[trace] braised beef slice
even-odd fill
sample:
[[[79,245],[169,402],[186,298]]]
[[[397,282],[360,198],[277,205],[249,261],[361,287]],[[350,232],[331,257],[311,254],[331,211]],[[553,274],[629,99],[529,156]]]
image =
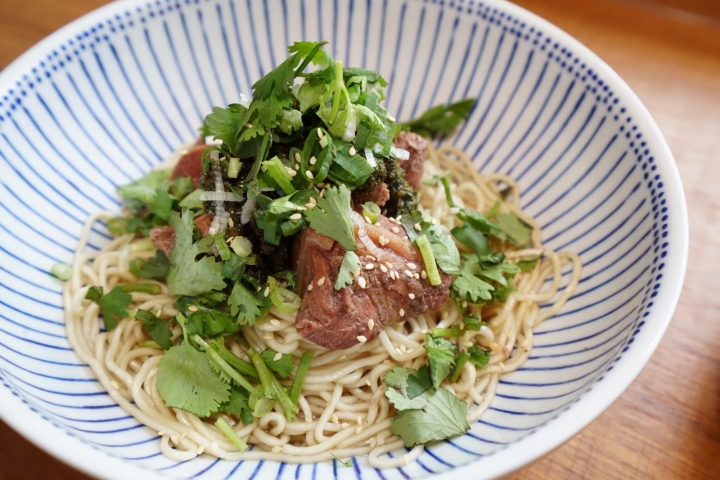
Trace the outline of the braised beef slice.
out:
[[[175,231],[173,227],[168,225],[153,228],[149,233],[149,237],[158,248],[164,251],[164,252],[169,258],[175,239]],[[206,235],[212,223],[213,216],[209,214],[203,214],[193,219],[202,236]]]
[[[409,185],[415,189],[419,189],[424,169],[424,163],[427,155],[429,147],[426,140],[421,136],[413,132],[401,131],[395,140],[394,145],[398,148],[409,151],[409,160],[400,160],[398,163],[405,173],[405,179]]]
[[[296,240],[293,254],[294,266],[298,276],[299,293],[303,295],[301,307],[296,318],[296,327],[301,336],[325,348],[334,349],[348,348],[358,343],[360,335],[368,340],[375,337],[385,325],[431,310],[441,309],[449,294],[451,276],[441,273],[442,283],[432,287],[427,279],[423,279],[421,273],[424,267],[421,255],[405,235],[404,229],[391,222],[385,217],[380,217],[379,226],[362,223],[361,227],[366,234],[358,235],[358,226],[354,226],[358,248],[356,252],[361,262],[361,271],[352,283],[339,290],[334,289],[345,250],[341,245],[309,228],[305,229]],[[399,234],[392,233],[393,227],[399,228]],[[384,246],[380,245],[380,236],[384,237]],[[365,285],[363,289],[360,278],[364,279]]]
[[[172,172],[171,179],[188,176],[192,178],[195,188],[200,188],[200,181],[202,174],[202,153],[209,147],[203,143],[192,147],[181,157]]]

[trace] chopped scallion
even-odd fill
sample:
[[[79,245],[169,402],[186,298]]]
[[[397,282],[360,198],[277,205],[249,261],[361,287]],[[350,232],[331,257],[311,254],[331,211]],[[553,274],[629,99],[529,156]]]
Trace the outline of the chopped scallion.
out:
[[[418,236],[415,242],[419,249],[422,256],[430,285],[434,286],[439,285],[443,282],[440,277],[435,259],[430,243],[425,234]]]
[[[213,236],[214,242],[217,249],[219,255],[224,262],[231,259],[231,253],[226,242],[225,241],[223,233],[218,233]]]
[[[363,215],[367,217],[370,221],[374,223],[379,220],[381,211],[379,206],[373,202],[365,202],[362,207],[362,211]]]
[[[153,241],[148,238],[144,238],[131,242],[128,246],[128,251],[133,253],[138,252],[153,250],[157,248]]]
[[[60,280],[64,281],[68,280],[72,276],[73,270],[72,266],[62,263],[56,263],[50,268],[50,273]]]
[[[291,195],[296,192],[296,190],[291,183],[292,179],[284,166],[277,156],[276,156],[262,163],[267,169],[267,171],[286,195]]]
[[[314,350],[308,350],[303,353],[297,368],[290,391],[290,400],[296,405],[299,399],[304,381],[309,369],[311,360],[315,352]]]
[[[252,244],[248,238],[241,236],[235,236],[230,243],[230,246],[237,255],[244,258],[249,256],[252,251]]]
[[[161,286],[155,283],[143,282],[136,283],[129,283],[121,286],[123,293],[130,293],[134,292],[143,293],[154,295],[161,293]]]
[[[456,362],[455,368],[448,381],[452,384],[457,381],[465,365],[471,356],[467,351],[462,351],[458,356]]]
[[[235,157],[231,157],[229,160],[228,171],[228,178],[237,178],[238,175],[240,171],[240,163],[239,158]]]

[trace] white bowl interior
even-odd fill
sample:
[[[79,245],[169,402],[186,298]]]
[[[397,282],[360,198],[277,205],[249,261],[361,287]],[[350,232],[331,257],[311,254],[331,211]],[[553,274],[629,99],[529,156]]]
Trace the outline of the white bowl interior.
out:
[[[675,168],[661,135],[635,96],[606,65],[568,36],[526,12],[504,2],[364,1],[281,0],[253,1],[122,2],[108,6],[52,36],[0,76],[0,356],[1,395],[15,394],[25,405],[0,408],[5,419],[58,455],[71,455],[69,446],[90,445],[101,459],[64,458],[76,466],[101,475],[119,477],[143,469],[177,477],[263,477],[420,478],[474,462],[488,474],[506,473],[563,442],[603,410],[634,379],[665,329],[679,292],[687,246],[684,204]],[[471,154],[479,170],[511,174],[522,186],[525,210],[540,220],[548,247],[578,252],[584,261],[583,282],[561,313],[538,327],[531,358],[522,369],[503,378],[493,406],[467,435],[434,445],[408,467],[379,472],[357,458],[353,468],[339,468],[336,463],[294,466],[265,462],[230,463],[202,457],[179,465],[159,455],[157,433],[142,426],[116,406],[70,350],[64,332],[60,283],[47,274],[54,262],[70,262],[85,217],[98,210],[120,211],[115,187],[140,176],[180,144],[194,138],[205,113],[249,93],[253,82],[286,57],[286,46],[299,39],[327,39],[331,53],[349,65],[378,69],[389,81],[386,105],[400,120],[416,116],[432,105],[474,96],[480,100],[470,119],[447,140]],[[29,410],[45,419],[41,423],[67,445],[49,445],[13,417]],[[558,416],[593,388],[600,391],[581,414]],[[98,247],[110,238],[103,224],[94,228],[90,245]],[[625,369],[613,385],[599,381],[617,362]]]

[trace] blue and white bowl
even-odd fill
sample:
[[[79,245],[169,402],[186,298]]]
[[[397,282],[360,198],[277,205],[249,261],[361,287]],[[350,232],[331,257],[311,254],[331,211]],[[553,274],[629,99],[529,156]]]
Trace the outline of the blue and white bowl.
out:
[[[570,36],[530,13],[504,1],[340,0],[132,0],[110,4],[68,25],[27,52],[0,75],[0,380],[0,413],[3,419],[40,447],[92,475],[115,478],[190,477],[296,478],[397,479],[459,474],[492,477],[509,473],[559,446],[595,418],[625,390],[652,354],[670,319],[680,291],[687,254],[687,217],[679,176],[667,146],[653,120],[629,87],[604,63]],[[532,356],[522,369],[503,378],[491,409],[466,435],[432,446],[411,466],[385,471],[372,470],[363,458],[355,459],[352,468],[338,468],[336,462],[301,466],[268,462],[225,462],[202,457],[179,465],[159,454],[157,432],[140,425],[115,405],[68,346],[62,317],[61,284],[47,273],[55,262],[70,262],[84,220],[92,211],[121,209],[115,187],[141,176],[179,145],[194,138],[205,113],[233,101],[286,56],[286,46],[299,39],[327,39],[331,53],[348,64],[379,70],[389,81],[387,108],[401,119],[411,118],[433,105],[472,96],[480,99],[470,119],[449,141],[470,153],[479,170],[504,172],[518,179],[524,193],[524,208],[539,220],[549,247],[577,251],[585,264],[579,290],[560,313],[539,326]],[[91,244],[95,249],[111,238],[103,226],[94,228]]]

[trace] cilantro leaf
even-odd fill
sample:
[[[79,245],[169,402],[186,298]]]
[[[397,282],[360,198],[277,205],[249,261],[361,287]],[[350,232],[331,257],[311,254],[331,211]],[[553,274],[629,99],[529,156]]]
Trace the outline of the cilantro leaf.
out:
[[[223,404],[222,409],[227,415],[236,415],[246,425],[253,422],[253,417],[252,410],[249,406],[249,393],[243,388],[233,384],[230,389],[230,394],[229,398],[225,404]]]
[[[147,260],[145,260],[138,258],[132,260],[129,264],[130,269],[134,275],[141,278],[150,279],[163,279],[167,276],[170,266],[170,262],[163,250],[157,249],[155,257],[151,257]]]
[[[337,241],[347,250],[357,250],[351,217],[350,190],[344,185],[340,185],[339,188],[335,187],[326,189],[323,197],[318,198],[317,203],[317,207],[305,211],[305,216],[309,221],[311,226],[318,234],[326,236]]]
[[[174,227],[176,235],[170,258],[170,266],[167,276],[167,281],[170,295],[180,295],[195,296],[214,290],[222,290],[226,287],[222,274],[223,264],[215,261],[214,256],[205,256],[195,262],[195,258],[200,254],[209,252],[213,237],[206,237],[193,244],[193,231],[195,227],[189,210],[184,209],[181,216],[173,214],[170,219],[170,225]]]
[[[285,379],[291,374],[295,367],[295,366],[292,360],[292,355],[287,354],[283,354],[280,359],[276,361],[274,359],[278,352],[269,348],[264,350],[261,354],[263,360],[268,367],[269,368],[277,373],[280,378]]]
[[[182,199],[195,190],[193,181],[191,176],[183,176],[181,177],[176,177],[170,180],[170,192],[177,200]]]
[[[144,177],[138,180],[122,186],[118,187],[118,193],[125,202],[130,210],[134,210],[143,205],[154,203],[158,191],[163,191],[167,193],[171,171],[169,170],[157,170],[149,173]]]
[[[440,133],[448,134],[452,132],[462,120],[466,119],[470,114],[475,106],[477,100],[468,98],[459,101],[449,105],[438,105],[428,110],[418,118],[402,124],[403,129],[412,131],[427,137]]]
[[[430,367],[432,382],[435,387],[439,387],[443,380],[449,376],[454,367],[457,349],[457,345],[441,337],[435,337],[426,333],[426,344],[422,346],[426,350]]]
[[[492,285],[475,276],[476,264],[466,260],[459,274],[452,280],[451,289],[454,297],[461,301],[464,300],[473,303],[479,303],[491,301],[493,297],[492,293],[495,289]]]
[[[172,332],[170,329],[168,322],[158,317],[150,311],[138,309],[135,318],[138,321],[142,322],[144,331],[151,336],[152,340],[165,350],[167,350],[173,346],[172,339]]]
[[[98,304],[107,331],[111,331],[115,329],[119,321],[128,317],[128,313],[126,309],[132,302],[132,297],[129,293],[125,293],[121,286],[117,286],[107,294],[103,294],[103,287],[91,287],[87,292],[85,298]]]
[[[157,188],[154,197],[151,202],[148,203],[148,207],[151,212],[164,220],[169,220],[172,209],[172,198],[166,189],[161,188]]]
[[[492,253],[487,238],[481,231],[474,229],[470,224],[466,223],[460,227],[456,227],[451,230],[452,235],[460,242],[468,246],[479,255],[486,255]]]
[[[208,308],[200,306],[195,306],[198,310],[190,313],[187,318],[187,322],[185,326],[189,335],[197,334],[204,337],[214,337],[226,335],[239,331],[240,327],[231,316],[218,310]]]
[[[541,257],[539,256],[534,258],[521,260],[522,261],[517,262],[517,266],[519,267],[522,272],[528,273],[533,271]]]
[[[335,290],[339,290],[352,283],[354,278],[354,274],[360,267],[360,260],[354,252],[350,251],[346,251],[341,264],[337,279],[334,286]]]
[[[444,439],[464,433],[470,428],[466,420],[467,404],[443,388],[432,389],[413,399],[413,403],[425,402],[421,409],[409,409],[400,411],[397,417],[393,419],[390,432],[402,438],[406,447],[410,447],[421,444]]]
[[[214,135],[214,138],[221,140],[229,149],[232,154],[237,153],[239,149],[238,137],[244,124],[242,121],[247,110],[244,106],[237,104],[231,104],[226,108],[214,107],[212,112],[205,117],[205,125],[210,135]]]
[[[219,410],[221,405],[230,398],[230,386],[222,381],[213,371],[206,355],[186,344],[170,348],[159,362],[156,387],[168,406],[181,409],[202,417],[206,417]]]
[[[524,248],[528,246],[530,242],[533,230],[531,226],[522,221],[515,213],[500,213],[495,216],[498,228],[503,231],[512,242],[520,248]]]
[[[413,409],[422,409],[426,404],[426,399],[422,395],[414,397],[412,399],[404,395],[400,392],[394,389],[388,389],[384,394],[398,411]]]
[[[203,200],[200,198],[205,190],[197,189],[192,192],[183,198],[183,200],[179,202],[179,207],[195,210],[199,210],[204,208]]]
[[[481,369],[486,369],[488,364],[489,358],[492,350],[486,350],[474,343],[468,352],[470,355],[469,361],[477,367]]]
[[[227,300],[230,307],[232,316],[237,316],[239,321],[243,324],[253,325],[258,317],[261,315],[264,308],[264,304],[257,297],[238,281],[234,285],[231,293]]]
[[[482,322],[477,315],[471,316],[466,316],[462,319],[465,326],[465,330],[472,331],[479,331],[483,325],[487,325],[486,322]]]

